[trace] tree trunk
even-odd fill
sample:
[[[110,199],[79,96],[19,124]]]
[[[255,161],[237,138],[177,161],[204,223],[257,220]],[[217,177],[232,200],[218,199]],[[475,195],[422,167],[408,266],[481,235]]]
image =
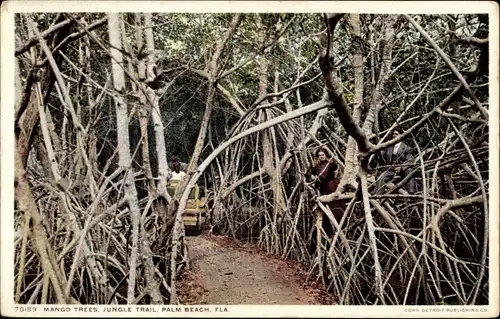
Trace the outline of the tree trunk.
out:
[[[118,146],[119,166],[123,168],[125,172],[124,180],[124,198],[127,202],[130,214],[132,226],[132,230],[131,251],[129,257],[129,273],[127,297],[127,303],[132,304],[135,300],[135,296],[137,273],[137,264],[139,261],[139,235],[140,213],[137,198],[137,193],[131,169],[132,160],[131,158],[129,140],[129,127],[127,105],[123,97],[125,85],[125,79],[123,69],[123,58],[120,50],[122,46],[121,43],[119,17],[119,13],[109,13],[108,17],[109,37],[111,46],[112,70],[114,87],[118,94],[115,98],[115,103],[117,127],[117,138]]]
[[[381,100],[385,92],[385,85],[390,75],[390,70],[392,63],[392,49],[394,44],[395,30],[395,25],[399,15],[387,15],[384,24],[384,39],[381,44],[382,48],[382,60],[379,77],[376,85],[372,93],[372,100],[362,128],[366,134],[372,133],[373,124],[377,125],[379,111],[381,104]]]
[[[361,31],[359,14],[349,14],[349,21],[353,37],[352,52],[352,63],[354,71],[354,79],[355,93],[353,103],[353,118],[355,125],[359,124],[363,102],[363,93],[364,89],[363,76],[363,59]],[[337,190],[339,193],[343,192],[346,186],[350,186],[355,189],[357,187],[356,178],[359,168],[357,143],[353,137],[349,135],[345,155],[345,164],[342,177],[339,183]]]
[[[164,127],[163,121],[161,117],[161,111],[159,105],[159,99],[154,90],[148,87],[149,101],[153,101],[153,105],[151,111],[155,134],[155,141],[158,163],[158,175],[159,179],[157,187],[159,195],[164,197],[166,201],[171,199],[167,192],[166,186],[169,169],[167,159],[167,155],[165,142]],[[154,51],[155,47],[152,28],[152,13],[144,13],[145,17],[145,25],[146,45],[147,51]],[[148,65],[149,70],[153,68],[154,61],[150,58]]]
[[[286,208],[284,201],[282,190],[280,169],[279,168],[279,162],[275,160],[273,144],[275,133],[274,128],[270,128],[262,132],[263,162],[265,173],[268,175],[273,195],[273,201],[274,219],[278,216],[282,216]],[[259,100],[265,97],[267,94],[268,78],[267,80],[269,63],[267,59],[264,55],[259,55],[257,59],[259,78]],[[261,17],[258,13],[256,16],[259,33],[258,39],[261,44],[265,42],[265,27],[262,23]],[[271,112],[267,109],[260,112],[259,117],[262,118],[262,123],[270,119],[271,119]]]
[[[139,109],[139,118],[141,137],[143,167],[148,183],[148,190],[150,195],[156,195],[156,187],[153,178],[150,162],[149,146],[148,125],[152,107],[151,103],[149,103],[148,98],[149,98],[146,84],[142,81],[146,78],[145,71],[145,63],[142,58],[139,62],[137,73],[140,81],[141,87],[139,89],[140,102]],[[136,39],[137,51],[138,51],[144,48],[143,25],[146,29],[148,27],[142,23],[141,18],[142,14],[135,14],[136,22]],[[126,40],[124,37],[124,43]]]

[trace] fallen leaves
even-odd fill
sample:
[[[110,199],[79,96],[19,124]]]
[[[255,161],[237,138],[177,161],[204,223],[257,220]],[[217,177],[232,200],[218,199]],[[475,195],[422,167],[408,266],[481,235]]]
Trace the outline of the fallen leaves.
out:
[[[203,297],[206,292],[206,290],[203,286],[199,284],[199,280],[196,274],[196,268],[192,267],[189,271],[185,271],[185,272],[181,274],[177,284],[177,290],[178,294],[181,304],[191,305],[194,304],[206,304]]]

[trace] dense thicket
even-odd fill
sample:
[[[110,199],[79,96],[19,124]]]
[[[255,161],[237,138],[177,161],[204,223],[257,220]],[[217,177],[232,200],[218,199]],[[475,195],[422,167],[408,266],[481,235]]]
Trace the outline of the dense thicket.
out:
[[[16,104],[15,302],[28,303],[178,303],[175,277],[189,262],[181,218],[189,190],[196,182],[209,188],[212,222],[208,232],[248,239],[273,254],[298,261],[310,271],[310,280],[321,280],[339,304],[488,304],[488,136],[488,15],[273,14],[166,14],[41,13],[16,15]],[[412,149],[411,174],[404,179],[387,182],[384,192],[374,192],[375,181],[387,167],[373,165],[373,157],[402,140]],[[321,197],[305,175],[318,148],[323,146],[339,166],[337,191]],[[188,176],[172,198],[166,191],[167,162],[173,155],[188,163]],[[342,220],[335,220],[327,202],[340,202],[345,210]],[[418,192],[409,195],[404,186],[412,178],[417,182]],[[395,128],[404,134],[392,139]]]

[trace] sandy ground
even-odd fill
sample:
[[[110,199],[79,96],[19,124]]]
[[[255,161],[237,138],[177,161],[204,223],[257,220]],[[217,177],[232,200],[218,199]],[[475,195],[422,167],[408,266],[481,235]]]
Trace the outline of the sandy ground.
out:
[[[254,247],[240,244],[226,237],[208,237],[202,235],[198,236],[190,236],[187,240],[191,262],[191,269],[180,278],[179,293],[183,304],[220,304],[233,305],[240,304],[295,305],[304,305],[323,304],[325,300],[319,301],[322,294],[320,290],[304,284],[305,279],[295,264],[267,256]]]

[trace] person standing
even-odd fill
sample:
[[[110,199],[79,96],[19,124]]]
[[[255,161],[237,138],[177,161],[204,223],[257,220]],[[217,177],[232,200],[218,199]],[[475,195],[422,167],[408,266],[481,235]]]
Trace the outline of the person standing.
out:
[[[321,148],[316,151],[316,155],[318,162],[315,166],[310,169],[310,174],[313,178],[313,180],[316,179],[317,185],[320,195],[327,195],[332,193],[336,190],[338,185],[338,181],[336,178],[336,172],[339,166],[332,160],[327,160],[326,153],[326,149]],[[327,203],[330,208],[337,221],[341,220],[343,214],[342,203],[335,201]],[[329,222],[323,227],[327,226],[329,229],[331,226]],[[325,224],[326,215],[323,219],[323,223]]]
[[[335,178],[335,174],[338,167],[336,163],[331,160],[327,160],[326,155],[326,151],[321,148],[317,150],[316,155],[318,162],[311,170],[312,175],[316,176],[318,180],[320,194],[323,195],[329,194],[335,191],[338,183]]]

